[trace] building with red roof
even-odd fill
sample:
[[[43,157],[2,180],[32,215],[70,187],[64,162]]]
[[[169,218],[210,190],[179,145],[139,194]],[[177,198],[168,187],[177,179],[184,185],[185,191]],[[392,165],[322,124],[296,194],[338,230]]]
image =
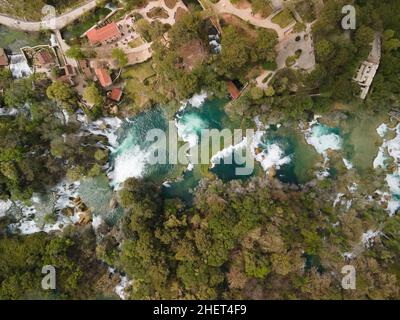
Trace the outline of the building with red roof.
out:
[[[39,65],[44,67],[55,64],[55,59],[51,53],[44,49],[40,51],[35,56]]]
[[[230,80],[228,80],[227,83],[228,90],[230,94],[232,99],[235,100],[240,96],[240,92],[236,85]]]
[[[8,58],[4,50],[5,49],[0,48],[0,67],[4,67],[8,66],[9,62]]]
[[[106,69],[100,68],[96,68],[95,71],[95,73],[100,83],[103,87],[107,87],[111,85],[112,83],[112,82],[111,78]]]
[[[121,89],[119,88],[114,88],[109,92],[108,97],[112,100],[118,102],[121,100],[122,94],[123,93]]]
[[[100,28],[94,28],[90,30],[86,33],[86,35],[89,41],[92,45],[95,45],[100,43],[111,42],[116,40],[121,37],[121,33],[119,29],[117,24],[114,22],[111,23],[106,25]]]

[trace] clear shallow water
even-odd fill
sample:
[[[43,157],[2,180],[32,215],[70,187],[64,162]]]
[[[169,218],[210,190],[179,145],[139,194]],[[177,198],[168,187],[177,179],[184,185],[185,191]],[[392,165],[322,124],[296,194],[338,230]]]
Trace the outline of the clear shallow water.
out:
[[[264,130],[264,128],[258,130],[253,145],[255,152],[254,170],[248,175],[237,175],[236,168],[245,166],[235,162],[235,157],[231,158],[234,153],[242,151],[242,145],[246,146],[246,141],[224,149],[221,144],[221,151],[209,158],[218,158],[220,162],[207,165],[192,164],[178,165],[151,165],[147,163],[149,145],[144,141],[148,129],[157,128],[168,131],[167,121],[160,107],[151,111],[127,122],[122,125],[122,132],[118,140],[119,145],[112,154],[111,166],[113,170],[109,173],[115,187],[129,177],[145,177],[157,182],[165,182],[163,188],[166,197],[180,197],[186,200],[190,199],[196,186],[201,178],[214,174],[224,181],[239,179],[245,180],[254,175],[265,175],[271,167],[275,166],[277,170],[277,177],[284,182],[297,183],[304,183],[313,178],[313,165],[319,159],[316,151],[308,145],[300,130],[271,126]],[[220,99],[205,100],[198,95],[198,99],[192,99],[175,115],[175,124],[180,137],[191,146],[201,144],[201,129],[239,129],[229,118],[223,109],[228,100]],[[191,161],[190,155],[187,160]]]
[[[113,207],[112,203],[114,199],[114,194],[112,188],[110,187],[108,178],[104,175],[102,175],[97,177],[84,179],[81,182],[77,193],[78,193],[82,200],[88,207],[94,215],[99,217],[107,223],[113,224],[122,216],[123,210],[119,207]]]
[[[301,185],[317,177],[336,179],[338,174],[343,174],[343,167],[337,170],[337,158],[342,160],[351,176],[356,171],[362,179],[364,173],[368,176],[374,169],[374,163],[381,150],[387,160],[385,168],[375,168],[385,172],[378,178],[382,180],[378,190],[371,190],[369,195],[377,194],[380,202],[387,211],[392,214],[400,207],[400,169],[392,163],[400,163],[400,127],[393,123],[384,124],[388,117],[380,115],[362,118],[346,118],[340,121],[334,121],[328,125],[323,123],[325,117],[302,126],[297,123],[265,126],[255,118],[254,127],[258,128],[254,145],[255,167],[251,175],[239,176],[235,173],[235,168],[240,167],[237,163],[227,164],[226,158],[234,152],[240,151],[240,146],[235,145],[224,149],[221,145],[221,163],[213,165],[181,165],[159,164],[153,165],[148,162],[151,142],[145,140],[148,131],[156,128],[168,133],[169,129],[166,115],[160,106],[131,119],[106,118],[94,123],[82,122],[82,130],[95,134],[102,134],[108,137],[111,153],[109,166],[105,167],[109,176],[81,180],[76,188],[57,194],[66,194],[60,199],[68,205],[68,197],[79,195],[93,213],[93,227],[103,220],[113,225],[122,214],[121,210],[112,206],[116,190],[124,180],[130,177],[145,177],[163,185],[162,190],[166,198],[178,197],[189,203],[193,200],[193,194],[198,183],[203,177],[215,175],[225,181],[236,179],[246,179],[255,175],[266,175],[273,165],[276,170],[276,175],[281,181]],[[200,143],[200,129],[238,129],[238,125],[230,120],[224,111],[227,100],[220,99],[206,100],[204,95],[199,95],[187,102],[175,116],[175,120],[172,124],[183,140],[192,144]],[[43,201],[37,202],[33,199],[33,207],[24,206],[22,225],[15,226],[27,233],[42,230],[49,231],[59,229],[61,224],[75,223],[77,216],[70,219],[60,216],[56,225],[42,225],[39,229],[30,216],[34,216]],[[0,202],[0,217],[7,210],[9,203]],[[338,196],[332,194],[332,206]],[[370,183],[364,179],[359,186]],[[336,150],[332,154],[329,150]]]

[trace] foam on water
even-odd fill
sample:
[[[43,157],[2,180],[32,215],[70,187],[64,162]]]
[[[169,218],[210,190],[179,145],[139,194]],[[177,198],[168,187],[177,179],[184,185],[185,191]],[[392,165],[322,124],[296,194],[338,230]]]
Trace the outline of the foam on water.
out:
[[[281,149],[279,145],[275,144],[268,144],[264,150],[260,153],[255,155],[255,160],[259,162],[266,173],[270,170],[269,169],[273,167],[277,169],[278,169],[282,168],[280,167],[291,162],[291,157],[289,156],[285,156],[285,152]]]
[[[116,151],[123,150],[116,157],[114,161],[114,169],[109,173],[109,177],[112,181],[113,185],[118,188],[119,185],[129,178],[135,177],[136,178],[143,177],[151,152],[144,150],[142,150],[140,146],[136,145],[131,145],[127,147],[126,142],[120,146]]]
[[[14,108],[0,108],[0,116],[14,116],[18,114],[18,110]]]
[[[199,93],[194,95],[189,99],[181,102],[180,112],[181,111],[182,111],[188,107],[191,106],[195,108],[199,108],[204,104],[207,99],[208,95],[207,92],[202,91],[202,92]]]
[[[120,282],[114,289],[116,294],[123,300],[127,299],[126,298],[126,289],[130,286],[132,282],[126,277],[128,276],[121,276],[120,278]]]
[[[268,173],[269,169],[273,167],[279,170],[283,165],[291,163],[291,155],[285,155],[285,152],[277,142],[272,141],[268,141],[264,142],[263,138],[266,132],[267,131],[258,129],[254,135],[254,140],[252,146],[252,150],[254,159],[259,162],[266,173]],[[259,118],[254,118],[257,128],[263,128],[267,129],[268,126],[263,125]],[[258,153],[255,151],[259,148],[262,148],[262,152]]]
[[[234,152],[237,151],[244,149],[247,145],[247,138],[245,137],[240,143],[233,145],[231,145],[219,151],[211,157],[210,161],[212,165],[212,169],[217,164],[219,164],[222,159],[225,159],[231,157]]]
[[[199,135],[201,134],[201,130],[208,128],[208,123],[198,115],[194,113],[183,114],[182,118],[177,116],[175,123],[177,128],[178,134],[184,141],[189,143],[190,147],[197,145],[199,140]]]
[[[385,150],[383,146],[379,147],[378,153],[376,157],[373,162],[373,168],[375,169],[380,167],[384,169],[386,169],[386,162],[388,158],[387,157],[385,153]]]
[[[10,56],[10,64],[9,66],[13,77],[18,79],[30,76],[32,73],[32,71],[27,62],[22,54],[16,54]]]
[[[9,208],[7,213],[11,214],[18,212],[17,222],[9,225],[10,231],[15,233],[28,234],[36,233],[42,231],[47,232],[58,230],[62,230],[65,226],[79,222],[79,217],[76,212],[72,217],[64,216],[60,210],[68,206],[73,206],[72,202],[70,198],[77,197],[77,191],[79,187],[79,182],[70,183],[62,182],[50,190],[48,195],[44,198],[38,194],[34,194],[31,199],[31,205],[27,205],[21,201],[15,201]],[[54,210],[56,221],[53,223],[44,223],[44,215]]]
[[[340,203],[341,199],[344,195],[344,193],[338,193],[333,203],[333,207],[337,207],[335,206]]]
[[[345,166],[348,170],[351,170],[353,167],[353,165],[351,161],[344,158],[342,159]]]
[[[266,132],[265,130],[257,130],[254,135],[253,141],[248,141],[247,137],[244,137],[240,143],[225,148],[213,155],[211,159],[212,167],[216,164],[220,163],[220,160],[225,159],[232,156],[235,151],[246,149],[248,144],[250,144],[250,149],[252,153],[253,159],[259,162],[265,172],[268,173],[269,169],[273,167],[279,170],[282,166],[291,162],[291,156],[285,155],[285,152],[277,142],[271,141],[264,142],[263,138]],[[264,126],[257,116],[254,120],[255,120],[257,127],[262,128],[268,128],[268,126]],[[255,150],[262,149],[262,151],[257,153]]]
[[[386,134],[388,130],[388,128],[387,124],[383,123],[382,123],[376,130],[379,136],[381,136],[383,138]]]
[[[107,137],[110,147],[111,145],[111,150],[115,149],[118,145],[118,137],[117,132],[120,128],[124,121],[117,117],[105,117],[93,122],[87,124],[86,129],[93,134],[98,135],[103,135]]]
[[[315,148],[317,152],[323,155],[327,161],[327,152],[330,148],[330,150],[340,150],[342,146],[342,140],[340,136],[332,131],[332,128],[325,125],[321,124],[316,120],[310,122],[310,125],[309,129],[305,130],[305,136],[307,143],[311,145]]]
[[[380,233],[382,232],[378,231],[368,230],[368,231],[362,234],[361,240],[363,244],[366,248],[368,248],[372,247],[375,241],[375,238],[382,234]]]
[[[5,216],[6,215],[8,210],[11,208],[12,204],[13,203],[9,200],[3,201],[5,200],[0,200],[0,218]]]
[[[397,169],[393,172],[387,174],[385,180],[389,189],[390,195],[389,199],[385,201],[387,197],[387,193],[382,193],[383,195],[381,202],[387,202],[386,210],[388,211],[390,215],[394,215],[400,207],[400,161],[400,123],[395,128],[391,128],[387,125],[383,123],[377,128],[377,132],[383,139],[383,143],[381,147],[379,147],[378,153],[376,157],[373,162],[373,167],[378,168],[387,169],[387,161],[389,156],[393,158],[394,162],[399,165],[397,165]],[[392,139],[387,141],[384,137],[388,131],[396,131],[396,136]]]
[[[103,222],[103,220],[101,216],[100,215],[96,215],[94,216],[93,217],[92,222],[92,226],[95,231],[97,231],[97,230]]]
[[[204,120],[196,113],[186,113],[181,116],[177,115],[175,119],[175,123],[177,130],[178,136],[185,142],[189,144],[187,145],[191,148],[197,145],[199,142],[201,131],[208,128],[208,123]],[[187,154],[189,162],[187,169],[187,171],[191,171],[193,168],[193,164],[190,160],[189,150]]]

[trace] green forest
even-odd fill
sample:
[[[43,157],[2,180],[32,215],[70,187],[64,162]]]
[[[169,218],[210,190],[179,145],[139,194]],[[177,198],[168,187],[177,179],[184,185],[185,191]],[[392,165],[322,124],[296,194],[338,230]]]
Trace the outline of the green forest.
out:
[[[60,231],[22,235],[10,232],[7,226],[15,222],[11,216],[0,217],[0,299],[118,299],[113,290],[119,280],[109,276],[109,266],[133,280],[128,299],[400,299],[400,215],[390,217],[382,207],[358,198],[344,215],[328,201],[347,179],[342,165],[343,178],[318,180],[306,185],[294,187],[270,176],[224,182],[213,175],[202,179],[195,191],[193,201],[164,197],[161,185],[147,179],[133,178],[126,180],[116,195],[116,201],[123,211],[122,217],[116,225],[104,225],[101,236],[97,236],[91,225],[71,225]],[[332,111],[340,104],[348,106],[351,113],[367,112],[372,114],[400,107],[400,0],[327,0],[312,28],[317,66],[311,73],[287,67],[277,71],[266,91],[251,85],[226,110],[228,116],[244,125],[259,115],[264,119],[271,117],[284,121],[306,120],[314,114]],[[93,99],[95,106],[89,110],[84,108],[76,92],[69,85],[35,74],[25,79],[13,79],[10,71],[0,69],[0,108],[19,110],[15,116],[0,116],[0,199],[29,203],[34,193],[42,193],[64,179],[72,182],[83,178],[107,178],[104,169],[109,159],[106,136],[81,134],[81,123],[66,120],[64,110],[72,116],[80,107],[91,120],[110,115],[103,110],[99,90],[93,83],[86,92],[86,100]],[[226,97],[228,93],[226,82],[231,78],[247,84],[253,69],[262,65],[274,70],[278,37],[274,31],[254,27],[246,23],[232,25],[220,18],[222,33],[220,54],[210,54],[206,30],[214,13],[191,8],[191,12],[168,28],[168,44],[162,36],[167,31],[165,26],[143,22],[139,31],[152,42],[153,57],[151,66],[155,75],[143,82],[140,91],[145,93],[148,103],[126,107],[135,115],[154,106],[167,105],[175,111],[180,107],[179,102],[203,90],[215,97]],[[359,100],[359,87],[352,80],[359,65],[368,55],[376,31],[382,35],[382,57],[379,69],[366,101]],[[341,283],[344,252],[358,252],[351,262],[357,268],[357,290],[343,290]],[[41,6],[41,1],[5,1],[0,10],[7,14],[33,18],[28,13]],[[351,1],[357,11],[357,29],[343,32],[341,7]],[[40,287],[43,265],[54,265],[57,270],[57,290],[45,291]],[[384,235],[369,248],[355,246],[365,230],[378,230]],[[78,2],[71,1],[43,1],[63,10]],[[188,46],[198,48],[198,55],[189,61],[185,54]],[[373,192],[374,172],[367,172],[370,184],[359,192]],[[257,12],[270,10],[257,1],[250,1]],[[53,219],[54,212],[46,212],[47,219]],[[142,5],[142,1],[132,1],[132,6]]]

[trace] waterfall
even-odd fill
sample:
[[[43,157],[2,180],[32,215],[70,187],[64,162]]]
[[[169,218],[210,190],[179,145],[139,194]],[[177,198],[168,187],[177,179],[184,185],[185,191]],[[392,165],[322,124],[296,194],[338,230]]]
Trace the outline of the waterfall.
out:
[[[23,54],[14,54],[9,57],[10,59],[10,69],[12,73],[13,77],[18,79],[30,76],[32,73],[32,71],[27,62]]]

